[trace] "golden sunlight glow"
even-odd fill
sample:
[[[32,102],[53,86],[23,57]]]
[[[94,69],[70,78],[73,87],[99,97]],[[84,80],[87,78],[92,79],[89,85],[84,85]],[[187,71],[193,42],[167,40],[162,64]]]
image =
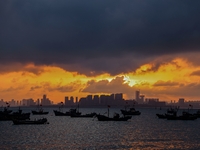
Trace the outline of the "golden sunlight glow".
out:
[[[123,83],[126,83],[131,87],[135,85],[136,83],[136,81],[135,80],[130,78],[129,75],[124,75],[124,80],[125,82]]]
[[[138,69],[136,71],[137,75],[139,73],[144,73],[148,71],[148,70],[152,68],[152,65],[150,64],[146,64],[142,66]]]
[[[153,64],[146,64],[140,67],[135,71],[124,74],[120,74],[115,76],[112,76],[108,74],[101,74],[101,75],[92,77],[92,76],[81,75],[76,72],[69,72],[58,67],[52,66],[36,66],[33,64],[29,64],[23,67],[20,71],[4,73],[0,74],[1,85],[0,88],[1,99],[9,100],[14,99],[20,100],[24,98],[31,98],[36,99],[41,98],[43,94],[47,94],[48,97],[56,103],[57,102],[63,101],[65,96],[83,97],[89,94],[94,94],[93,92],[82,92],[82,90],[88,86],[88,81],[93,81],[92,85],[96,88],[109,85],[112,88],[107,90],[110,92],[121,91],[129,98],[133,98],[135,90],[139,89],[144,92],[145,96],[154,96],[162,98],[174,98],[165,92],[171,90],[174,94],[178,93],[180,86],[185,86],[194,83],[192,84],[200,83],[200,76],[196,75],[191,76],[192,72],[200,70],[200,67],[194,66],[190,63],[185,60],[180,58],[176,58],[170,62],[160,65],[157,69],[153,68]],[[96,94],[100,94],[104,92],[100,91]],[[116,80],[118,76],[121,80]]]
[[[141,66],[140,68],[136,70],[136,73],[132,73],[126,74],[129,76],[130,80],[134,79],[135,83],[138,84],[145,82],[152,84],[159,80],[166,81],[173,80],[171,81],[185,82],[186,78],[185,79],[186,75],[188,80],[190,77],[188,77],[194,68],[189,67],[188,64],[188,63],[181,59],[176,59],[171,62],[166,64],[161,65],[156,71],[152,70],[151,69],[152,65],[149,64]]]

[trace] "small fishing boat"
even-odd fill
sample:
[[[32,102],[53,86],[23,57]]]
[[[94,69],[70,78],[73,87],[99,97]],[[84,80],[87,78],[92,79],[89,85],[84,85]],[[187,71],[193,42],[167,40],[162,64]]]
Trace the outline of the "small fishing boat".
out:
[[[191,115],[182,115],[178,116],[169,116],[168,115],[167,120],[196,120],[197,118],[197,116]]]
[[[99,122],[100,121],[127,121],[132,118],[132,116],[128,116],[120,117],[119,114],[116,113],[113,117],[109,117],[104,115],[96,115],[96,116]]]
[[[120,110],[121,112],[124,116],[129,115],[133,115],[131,116],[135,115],[139,115],[142,113],[134,108],[134,103],[132,107],[129,106],[131,105],[128,105],[127,101],[126,103],[125,108]],[[128,110],[128,108],[129,108],[129,109]]]
[[[22,113],[22,111],[19,106],[19,110],[16,112],[9,111],[9,113],[7,113],[7,111],[3,113],[0,113],[0,121],[11,121],[12,119],[16,119],[25,120],[30,119],[30,113]]]
[[[167,109],[167,113],[163,114],[155,114],[159,117],[158,118],[162,119],[173,120],[196,120],[197,118],[197,116],[193,114],[189,113],[189,108],[188,111],[184,111],[183,110],[182,115],[177,115],[179,108],[180,107],[177,107],[173,108]]]
[[[96,115],[96,116],[99,122],[100,121],[127,121],[132,118],[131,114],[130,116],[126,116],[120,117],[120,116],[117,112],[116,114],[115,112],[113,117],[109,117],[109,111],[110,105],[108,105],[108,113],[107,111],[108,115],[108,116],[103,115],[99,114]]]
[[[32,114],[35,115],[45,115],[49,113],[50,112],[44,111],[42,110],[44,109],[41,109],[37,111],[32,110]]]
[[[5,106],[3,111],[0,111],[0,115],[6,115],[11,113],[12,111],[13,110],[8,110],[7,106],[6,108]]]
[[[140,115],[142,113],[139,111],[135,110],[135,108],[131,107],[133,108],[131,108],[128,110],[127,111],[125,107],[125,109],[121,109],[121,113],[125,116],[126,115]]]
[[[39,106],[39,101],[38,103],[37,110],[32,110],[32,114],[35,115],[46,115],[50,112],[47,111],[44,111],[41,104]]]
[[[171,108],[173,107],[169,108],[168,108],[166,113],[164,114],[158,114],[157,112],[156,116],[160,119],[162,119],[173,118],[177,116],[177,113],[179,109],[179,107]]]
[[[56,117],[57,116],[71,116],[72,114],[77,115],[81,115],[81,112],[79,112],[79,106],[78,104],[77,108],[70,109],[69,111],[63,112],[63,106],[64,108],[63,102],[61,102],[59,108],[59,110],[53,110]]]
[[[192,115],[194,115],[198,118],[200,118],[200,110],[196,110],[198,111]]]

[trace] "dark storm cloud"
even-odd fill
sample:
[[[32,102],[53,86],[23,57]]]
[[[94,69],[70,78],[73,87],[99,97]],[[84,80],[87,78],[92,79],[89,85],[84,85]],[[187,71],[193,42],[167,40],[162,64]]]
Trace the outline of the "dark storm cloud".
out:
[[[51,65],[53,64],[65,66],[67,70],[75,70],[79,72],[80,67],[82,73],[94,72],[99,73],[106,72],[114,74],[136,69],[140,65],[148,61],[152,58],[168,54],[174,54],[192,51],[199,51],[200,43],[200,19],[198,15],[200,12],[200,1],[171,0],[167,1],[162,0],[144,1],[95,1],[91,0],[85,1],[67,1],[61,0],[57,1],[49,0],[32,0],[11,1],[8,0],[4,1],[0,1],[0,16],[1,20],[0,27],[0,60],[1,64],[13,62],[19,62],[24,63],[33,62],[39,65]]]
[[[20,72],[21,70],[22,74],[23,75],[27,75],[27,73],[32,73],[36,75],[38,75],[44,72],[45,71],[43,67],[39,67],[35,66],[29,67],[21,63],[12,63],[8,64],[10,65],[0,64],[0,73],[3,74],[9,72]]]

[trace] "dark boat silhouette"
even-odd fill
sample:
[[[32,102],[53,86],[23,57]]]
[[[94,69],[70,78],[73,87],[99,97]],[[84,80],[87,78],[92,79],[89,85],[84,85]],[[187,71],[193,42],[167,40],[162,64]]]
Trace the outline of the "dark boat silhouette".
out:
[[[169,118],[172,117],[176,117],[177,115],[177,113],[179,109],[179,107],[171,108],[173,107],[169,108],[168,108],[166,113],[164,114],[158,114],[157,112],[156,116],[161,119],[167,119],[169,116]]]
[[[198,110],[192,115],[194,115],[198,118],[200,118],[200,110]]]
[[[6,108],[5,106],[3,111],[0,111],[0,115],[6,115],[11,113],[12,111],[13,110],[8,110],[7,106]]]
[[[117,113],[114,113],[114,116],[113,117],[109,117],[109,111],[110,105],[108,105],[108,113],[107,111],[108,115],[108,116],[103,115],[99,114],[96,115],[96,116],[99,122],[100,121],[127,121],[133,117],[131,116],[127,116],[119,117],[121,116]]]
[[[32,114],[35,115],[45,115],[49,113],[50,112],[45,111],[44,112],[42,108],[41,110],[35,111],[37,110],[32,110]]]
[[[9,110],[10,105],[8,105],[10,104],[6,102],[6,105],[8,106],[4,107],[3,111],[0,111],[0,115],[7,115],[11,113],[12,111],[13,110]]]
[[[13,113],[9,115],[11,119],[16,119],[25,120],[30,119],[30,113],[22,113],[22,110],[20,108],[20,106],[17,112],[13,112]]]
[[[81,112],[78,112],[77,109],[71,109],[68,111],[64,112],[56,110],[53,110],[56,117],[57,116],[70,116],[74,114],[75,115],[81,115]]]
[[[13,119],[18,119],[23,120],[30,119],[30,113],[22,113],[22,111],[19,107],[19,110],[16,112],[11,113],[12,111],[6,109],[8,108],[4,108],[4,112],[3,110],[0,114],[0,121],[9,121]]]
[[[62,108],[63,110],[63,102],[61,102],[61,106],[59,106],[59,110],[53,110],[56,117],[57,116],[70,116],[74,114],[75,115],[81,115],[81,112],[79,112],[79,104],[77,108],[70,109],[69,111],[63,112]]]
[[[22,120],[14,119],[12,120],[14,125],[25,125],[38,124],[49,124],[46,118],[41,118],[43,119],[31,120]]]
[[[135,110],[135,108],[131,107],[133,108],[131,108],[128,110],[125,109],[121,109],[121,112],[124,116],[129,115],[140,115],[142,113],[139,111]]]
[[[38,101],[38,103],[37,110],[32,110],[32,114],[35,115],[45,115],[49,113],[48,111],[44,111],[41,104],[40,106]]]
[[[142,113],[134,108],[134,103],[132,107],[129,106],[131,105],[128,105],[127,101],[125,107],[125,108],[120,110],[121,112],[124,116],[129,115],[139,115]],[[129,108],[129,109],[128,110],[128,108]]]
[[[167,116],[167,120],[196,120],[197,118],[198,117],[194,115],[189,113],[183,112],[182,115],[178,116]]]
[[[182,111],[182,115],[176,116],[178,115],[174,116],[176,115],[172,116],[168,116],[167,119],[170,120],[196,120],[198,116],[195,114],[190,113],[191,108],[192,110],[192,105],[189,105],[189,107],[187,111],[186,110]]]
[[[177,115],[179,108],[180,107],[175,107],[177,108],[172,108],[168,109],[166,114],[155,114],[159,117],[158,118],[170,120],[196,120],[197,118],[197,116],[193,114],[189,113],[189,108],[188,111],[183,111],[181,116],[180,114],[179,116]]]
[[[127,121],[133,117],[131,116],[126,116],[122,117],[118,116],[119,114],[114,115],[116,116],[110,117],[103,115],[99,115],[101,114],[97,115],[96,116],[99,122],[100,121]]]

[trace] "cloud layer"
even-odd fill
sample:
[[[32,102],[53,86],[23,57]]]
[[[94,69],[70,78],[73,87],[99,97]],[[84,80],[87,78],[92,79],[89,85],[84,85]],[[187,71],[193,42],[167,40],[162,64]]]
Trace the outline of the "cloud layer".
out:
[[[118,74],[124,72],[133,71],[141,65],[161,56],[183,54],[189,52],[200,52],[200,19],[198,15],[200,12],[200,1],[188,1],[184,0],[178,1],[171,0],[167,1],[160,0],[144,1],[94,1],[90,0],[86,1],[42,0],[28,1],[24,0],[20,1],[8,1],[0,1],[0,16],[1,20],[0,29],[0,63],[5,64],[13,62],[24,63],[33,63],[37,65],[57,65],[69,71],[75,71],[89,75],[93,75],[103,73]]]

